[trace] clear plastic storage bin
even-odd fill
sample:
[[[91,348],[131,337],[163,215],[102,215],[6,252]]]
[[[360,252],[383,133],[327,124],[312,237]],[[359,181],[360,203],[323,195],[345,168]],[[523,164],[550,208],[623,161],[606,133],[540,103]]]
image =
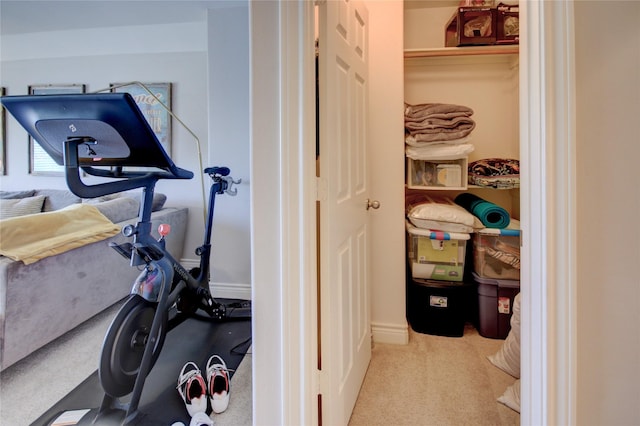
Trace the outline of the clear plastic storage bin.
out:
[[[408,251],[408,259],[413,278],[452,281],[463,281],[466,249],[466,243],[470,238],[470,234],[435,231],[415,227],[407,222],[408,241],[407,245]]]
[[[467,158],[451,160],[418,160],[407,157],[407,187],[410,189],[452,190],[466,190],[468,181],[467,172],[468,162]]]
[[[518,221],[512,220],[508,228],[504,229],[496,229],[486,228],[476,232],[473,238],[473,270],[479,277],[507,280],[520,280],[520,233]]]

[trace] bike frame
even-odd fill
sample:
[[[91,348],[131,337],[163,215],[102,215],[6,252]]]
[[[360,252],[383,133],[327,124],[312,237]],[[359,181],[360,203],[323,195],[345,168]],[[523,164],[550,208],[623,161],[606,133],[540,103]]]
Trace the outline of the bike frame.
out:
[[[225,193],[229,187],[229,181],[222,176],[212,175],[214,181],[210,188],[207,219],[205,225],[204,240],[202,245],[195,250],[200,259],[198,276],[194,276],[181,265],[165,248],[163,236],[158,242],[151,236],[151,205],[153,197],[153,186],[144,189],[139,220],[134,229],[128,231],[134,236],[133,249],[131,253],[131,266],[137,266],[146,263],[151,263],[148,258],[153,254],[140,256],[140,252],[144,253],[146,249],[151,248],[158,255],[168,258],[172,267],[171,282],[174,282],[174,275],[180,278],[175,287],[171,289],[168,299],[169,306],[176,302],[181,292],[187,287],[192,290],[203,289],[205,298],[209,300],[208,288],[210,269],[211,239],[216,195]],[[224,305],[218,303],[211,297],[211,303],[203,307],[213,318],[224,319],[225,315]],[[146,298],[152,302],[158,302],[156,298]]]

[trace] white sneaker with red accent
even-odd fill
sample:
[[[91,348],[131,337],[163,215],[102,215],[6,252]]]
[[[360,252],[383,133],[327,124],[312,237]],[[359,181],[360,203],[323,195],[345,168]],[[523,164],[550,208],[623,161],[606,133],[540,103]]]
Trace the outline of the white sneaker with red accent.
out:
[[[207,390],[209,395],[212,409],[214,413],[223,413],[227,408],[229,403],[230,389],[230,381],[229,372],[223,359],[217,355],[213,355],[208,360],[206,368],[206,374],[208,382],[208,386]]]
[[[190,426],[212,426],[214,425],[214,421],[204,412],[198,412],[193,416],[189,425]]]
[[[177,388],[184,402],[189,415],[192,417],[197,413],[201,412],[206,413],[207,409],[207,399],[205,382],[200,370],[194,362],[187,362],[183,367],[179,375]]]

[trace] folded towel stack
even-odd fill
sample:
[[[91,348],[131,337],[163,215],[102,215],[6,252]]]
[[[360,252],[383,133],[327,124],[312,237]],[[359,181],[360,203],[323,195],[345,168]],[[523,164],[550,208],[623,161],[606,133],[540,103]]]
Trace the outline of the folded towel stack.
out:
[[[443,143],[454,144],[465,143],[467,138],[475,127],[475,121],[470,117],[474,114],[471,108],[459,105],[439,103],[425,103],[415,105],[405,104],[404,117],[405,121],[406,143],[411,146],[420,146],[426,143]]]
[[[475,121],[471,118],[474,110],[465,106],[441,103],[425,103],[413,105],[405,103],[404,114],[406,153],[408,160],[408,175],[407,182],[410,188],[440,186],[466,188],[467,159],[469,154],[474,151],[474,145],[470,143],[470,133],[475,127]]]

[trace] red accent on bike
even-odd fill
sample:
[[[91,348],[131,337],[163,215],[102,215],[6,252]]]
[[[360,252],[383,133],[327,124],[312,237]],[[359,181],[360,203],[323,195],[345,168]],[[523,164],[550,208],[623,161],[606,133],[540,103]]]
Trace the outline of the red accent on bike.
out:
[[[158,233],[163,237],[164,237],[170,233],[171,229],[171,228],[169,224],[160,224],[158,228]]]

